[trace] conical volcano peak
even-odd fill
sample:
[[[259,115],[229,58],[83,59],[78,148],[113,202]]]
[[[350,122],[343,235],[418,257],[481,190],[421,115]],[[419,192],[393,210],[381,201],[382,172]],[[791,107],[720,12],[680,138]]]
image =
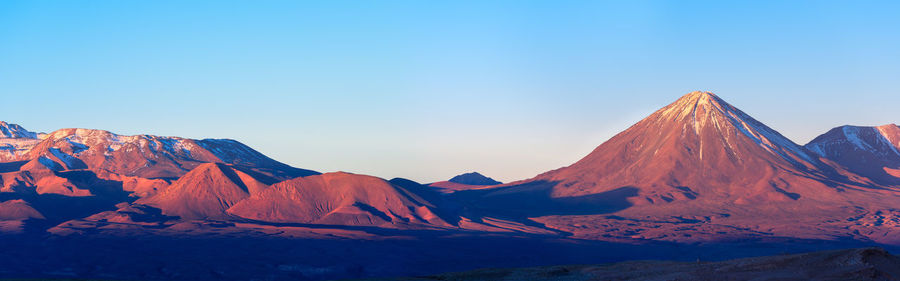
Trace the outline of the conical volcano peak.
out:
[[[553,190],[553,196],[579,196],[599,193],[623,186],[647,187],[660,186],[689,186],[693,187],[730,186],[757,186],[768,189],[781,175],[800,174],[810,178],[822,178],[829,169],[810,152],[712,93],[697,91],[688,94],[655,112],[596,148],[593,152],[571,166],[544,174],[535,179],[556,182],[566,182]],[[768,172],[768,177],[749,176]],[[735,178],[734,174],[749,175]]]
[[[684,95],[677,100],[674,105],[688,106],[692,107],[695,105],[705,104],[709,104],[726,103],[713,93],[704,91],[695,91]]]
[[[671,104],[657,111],[666,119],[675,120],[684,120],[688,118],[692,121],[697,121],[697,114],[708,115],[709,113],[738,111],[738,110],[711,92],[701,91],[694,91],[683,96]]]
[[[671,126],[684,129],[681,133],[692,131],[699,139],[697,144],[701,146],[704,135],[714,135],[708,138],[724,138],[726,147],[731,148],[732,144],[727,140],[733,140],[736,135],[744,135],[761,147],[769,152],[780,156],[795,164],[801,161],[818,164],[814,157],[809,156],[807,152],[792,141],[710,92],[696,91],[683,96],[671,104],[661,109],[646,119],[658,122],[657,127]]]
[[[698,101],[702,99],[708,100],[713,99],[718,99],[718,98],[714,93],[706,91],[693,91],[681,97],[679,100],[683,99],[687,99],[691,100]]]

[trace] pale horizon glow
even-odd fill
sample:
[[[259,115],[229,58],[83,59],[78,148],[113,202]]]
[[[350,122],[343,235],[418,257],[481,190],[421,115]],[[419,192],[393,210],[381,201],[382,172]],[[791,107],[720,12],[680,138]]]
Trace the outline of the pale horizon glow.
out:
[[[575,162],[604,141],[682,95],[695,90],[710,91],[801,145],[836,126],[900,123],[897,107],[900,102],[900,37],[896,36],[898,3],[892,1],[855,3],[838,1],[757,1],[745,3],[710,1],[625,1],[621,2],[559,1],[459,1],[309,2],[288,1],[242,2],[216,1],[2,1],[0,5],[0,88],[5,106],[0,119],[41,133],[69,127],[102,129],[121,134],[146,134],[200,138],[228,138],[238,140],[277,160],[297,167],[325,172],[342,171],[431,182],[474,170],[503,182],[525,179]]]

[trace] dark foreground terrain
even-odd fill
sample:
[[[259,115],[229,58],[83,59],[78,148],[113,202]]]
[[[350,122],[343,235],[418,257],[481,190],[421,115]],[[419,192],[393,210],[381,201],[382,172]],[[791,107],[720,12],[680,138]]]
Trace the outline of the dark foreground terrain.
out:
[[[900,280],[900,257],[895,256],[880,248],[860,248],[854,249],[834,250],[800,254],[757,257],[715,262],[635,261],[600,265],[576,265],[499,269],[487,269],[422,277],[386,279],[380,280],[486,280],[659,280]]]
[[[891,271],[882,270],[882,265],[888,264],[900,268],[896,259],[879,250],[828,252],[790,257],[752,259],[715,263],[719,261],[738,258],[810,252],[826,249],[866,248],[870,245],[853,242],[803,240],[751,241],[695,244],[652,242],[632,244],[510,234],[504,235],[480,235],[397,231],[392,233],[381,233],[382,238],[369,240],[336,239],[288,239],[281,237],[173,237],[143,236],[98,238],[78,235],[36,238],[27,235],[0,237],[0,278],[77,278],[111,280],[322,280],[368,278],[392,278],[406,276],[423,276],[488,268],[508,268],[576,264],[603,264],[633,260],[664,260],[668,262],[628,262],[605,266],[566,266],[517,270],[483,270],[472,273],[441,275],[448,278],[479,278],[483,280],[529,278],[543,279],[541,274],[554,274],[576,280],[596,277],[601,279],[634,278],[690,279],[694,276],[702,277],[718,268],[728,268],[727,276],[742,280],[742,272],[762,271],[775,273],[818,274],[872,274],[863,276],[898,276]],[[805,275],[784,275],[799,278]],[[856,267],[836,267],[842,264]],[[888,247],[889,252],[900,249]],[[811,270],[797,271],[801,267]]]

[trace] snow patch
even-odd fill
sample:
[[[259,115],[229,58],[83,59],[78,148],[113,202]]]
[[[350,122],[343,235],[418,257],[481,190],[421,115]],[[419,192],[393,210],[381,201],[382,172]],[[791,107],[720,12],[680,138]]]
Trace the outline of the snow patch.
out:
[[[42,156],[38,158],[39,163],[43,165],[49,169],[56,171],[62,170],[63,168],[57,163],[48,157]]]
[[[76,166],[77,160],[77,159],[67,154],[56,148],[51,148],[49,151],[58,159],[64,163],[67,169],[71,169]]]
[[[853,127],[849,126],[842,127],[842,131],[845,137],[845,139],[861,150],[873,152],[875,151],[875,149],[862,140],[859,135],[858,128]]]
[[[16,124],[11,124],[6,122],[0,121],[0,138],[14,138],[37,139],[39,134],[31,132]]]

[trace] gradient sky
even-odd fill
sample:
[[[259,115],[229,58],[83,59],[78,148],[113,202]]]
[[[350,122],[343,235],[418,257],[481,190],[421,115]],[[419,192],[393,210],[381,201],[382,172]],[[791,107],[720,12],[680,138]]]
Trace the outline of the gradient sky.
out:
[[[299,167],[326,172],[339,170],[428,182],[475,170],[502,181],[519,180],[575,162],[608,138],[689,91],[709,90],[802,145],[832,127],[845,124],[874,125],[900,122],[900,6],[899,2],[851,1],[387,1],[26,1],[0,0],[0,119],[45,132],[65,127],[100,128],[123,134],[148,134],[237,139],[278,160]]]

